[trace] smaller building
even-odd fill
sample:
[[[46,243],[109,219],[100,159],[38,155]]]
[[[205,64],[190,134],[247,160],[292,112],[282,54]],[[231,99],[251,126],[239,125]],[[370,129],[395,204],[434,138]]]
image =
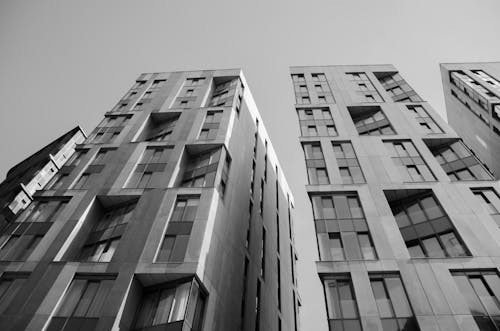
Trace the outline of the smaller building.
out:
[[[476,155],[492,172],[496,179],[500,179],[500,62],[485,62],[483,63],[449,63],[441,64],[441,71],[448,121],[451,126]]]
[[[34,193],[57,181],[57,173],[66,162],[74,153],[76,144],[82,143],[86,137],[84,131],[78,126],[77,126],[13,167],[8,171],[5,179],[0,185],[0,229],[8,222],[9,222],[32,202]]]

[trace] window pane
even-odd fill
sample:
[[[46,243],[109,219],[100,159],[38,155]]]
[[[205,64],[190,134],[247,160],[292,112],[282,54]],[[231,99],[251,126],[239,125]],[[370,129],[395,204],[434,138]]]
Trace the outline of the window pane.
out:
[[[444,257],[445,255],[438,241],[435,237],[429,237],[431,238],[423,239],[422,241],[425,248],[427,252],[427,256],[432,257]]]
[[[392,308],[388,298],[386,292],[384,285],[383,280],[371,280],[371,284],[374,296],[376,301],[380,316],[382,317],[392,317],[394,316]]]
[[[71,316],[81,297],[84,290],[86,286],[86,280],[82,279],[74,279],[71,284],[70,287],[66,293],[63,301],[58,312],[57,311],[56,316],[60,316],[67,317]]]
[[[326,296],[328,308],[328,312],[329,318],[333,319],[336,318],[342,318],[341,312],[340,309],[340,300],[338,296],[337,287],[337,282],[333,280],[331,281],[325,281],[325,286]]]
[[[450,256],[465,256],[467,255],[462,245],[456,237],[454,233],[450,232],[445,234],[440,235],[441,242],[442,242],[447,252]]]
[[[409,317],[413,316],[410,305],[409,303],[400,278],[392,277],[388,277],[384,279],[395,313],[396,317]]]
[[[331,233],[329,234],[330,240],[330,250],[331,256],[333,261],[340,260],[344,260],[344,255],[342,242],[341,238],[340,233]]]
[[[160,292],[152,325],[164,324],[168,322],[168,318],[170,314],[175,295],[175,289],[165,289]]]
[[[355,260],[359,260],[362,259],[361,251],[357,238],[357,234],[354,232],[342,232],[342,240],[345,247],[345,250],[347,259]]]
[[[353,290],[350,282],[346,281],[339,281],[338,286],[340,301],[341,310],[342,312],[343,318],[357,318],[358,316]]]
[[[173,304],[172,310],[168,321],[171,322],[182,320],[184,319],[184,315],[188,299],[189,291],[190,287],[190,283],[185,283],[177,287]]]
[[[358,234],[358,237],[360,244],[364,260],[365,259],[376,259],[375,251],[371,242],[370,238],[368,234]]]
[[[99,287],[99,282],[97,281],[88,281],[87,286],[73,314],[73,316],[79,316],[83,317],[86,316],[87,311],[89,308]]]
[[[469,282],[467,275],[455,275],[454,278],[461,293],[466,299],[470,310],[472,315],[487,315],[479,299],[474,290]]]

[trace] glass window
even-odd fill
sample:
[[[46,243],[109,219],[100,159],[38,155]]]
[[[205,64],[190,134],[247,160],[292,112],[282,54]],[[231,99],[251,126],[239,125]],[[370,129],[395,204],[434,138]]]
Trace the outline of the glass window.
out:
[[[335,326],[339,328],[339,330],[361,330],[359,316],[351,280],[347,278],[343,278],[341,279],[328,279],[323,281],[326,296],[329,321],[330,326]]]

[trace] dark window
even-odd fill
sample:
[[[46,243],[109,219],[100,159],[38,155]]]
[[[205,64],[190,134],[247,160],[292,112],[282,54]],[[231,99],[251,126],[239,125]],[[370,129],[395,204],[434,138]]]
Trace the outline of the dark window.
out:
[[[238,88],[241,84],[239,77],[215,77],[214,80],[214,87],[210,101],[208,107],[215,107],[220,106],[231,107],[233,104],[234,98]]]
[[[500,279],[498,275],[495,271],[457,271],[452,273],[458,288],[469,306],[470,311],[480,330],[490,331],[500,330]]]
[[[427,165],[411,141],[405,140],[400,140],[398,141],[384,141],[384,144],[388,150],[394,165],[395,165],[404,182],[412,182],[435,181],[435,178]]]
[[[458,257],[470,255],[446,213],[438,202],[433,193],[428,190],[414,190],[414,192],[392,191],[386,191],[390,206],[411,257]]]
[[[165,168],[172,148],[170,147],[147,147],[135,169],[128,181],[126,185],[127,188],[147,188],[152,186],[159,181]]]
[[[348,107],[349,112],[359,134],[360,135],[394,135],[395,132],[391,125],[389,121],[379,106],[358,106],[354,107]]]
[[[181,197],[183,196],[177,198],[172,214],[168,223],[167,228],[162,245],[158,254],[157,262],[183,262],[186,253],[191,232],[195,219],[198,208],[199,201],[199,197]]]
[[[188,154],[187,164],[182,179],[181,186],[186,187],[213,187],[222,149],[221,148],[217,148],[198,154]]]
[[[335,331],[339,330],[350,331],[361,331],[362,329],[352,282],[350,278],[344,277],[337,277],[330,279],[325,279],[323,282],[327,305],[329,324],[329,329]]]
[[[342,179],[342,184],[362,183],[366,182],[360,166],[352,145],[350,142],[335,142],[332,144],[337,163]]]
[[[377,306],[382,325],[384,331],[402,330],[407,331],[418,331],[419,329],[411,307],[405,290],[399,275],[383,274],[381,275],[370,275],[370,282]]]

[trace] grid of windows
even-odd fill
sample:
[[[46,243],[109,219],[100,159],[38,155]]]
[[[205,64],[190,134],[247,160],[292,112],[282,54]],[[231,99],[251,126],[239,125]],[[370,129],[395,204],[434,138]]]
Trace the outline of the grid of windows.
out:
[[[129,188],[146,188],[150,187],[155,183],[161,182],[160,179],[166,166],[172,147],[168,146],[166,147],[147,147],[134,171],[128,181],[126,187]]]
[[[391,125],[389,121],[379,106],[359,106],[355,107],[348,107],[349,112],[359,134],[360,135],[394,135],[395,132]]]
[[[342,180],[342,184],[365,183],[365,179],[352,145],[350,142],[333,142],[332,144],[338,167]]]
[[[312,73],[311,75],[315,90],[318,99],[318,103],[335,103],[335,101],[331,90],[328,82],[324,73]]]
[[[345,74],[350,81],[353,89],[356,93],[357,101],[362,102],[383,102],[382,98],[376,89],[373,85],[366,73],[362,72],[350,72]]]
[[[94,131],[92,135],[88,138],[91,143],[113,143],[130,119],[132,117],[129,115],[108,115],[100,124]]]
[[[298,113],[301,131],[302,136],[337,136],[337,132],[330,110],[327,108],[309,108],[303,109],[304,108],[296,110]]]
[[[211,140],[216,139],[223,113],[223,111],[208,111],[205,118],[203,125],[198,138],[200,140]]]
[[[420,129],[423,133],[429,134],[438,133],[444,133],[441,129],[436,123],[429,115],[425,109],[422,105],[406,105],[407,113],[411,115],[415,120],[418,124]]]
[[[313,185],[324,184],[329,184],[329,180],[326,168],[326,164],[324,159],[322,150],[321,146],[319,142],[313,143],[304,143],[303,146],[306,160],[306,164],[309,182],[309,184]]]
[[[493,109],[495,104],[500,103],[500,98],[480,84],[473,78],[462,71],[450,71],[450,80],[451,84],[455,86],[458,90],[464,93],[468,98],[470,100],[474,101],[481,108],[485,111],[485,115],[489,113],[490,108]]]
[[[200,331],[202,323],[205,298],[196,280],[186,281],[157,286],[153,286],[149,288],[145,288],[142,297],[140,306],[136,314],[133,330],[142,331],[164,328],[168,330],[171,328],[175,329],[180,328],[191,331]]]
[[[323,284],[326,298],[329,326],[329,330],[334,331],[361,331],[362,329],[353,286],[351,278],[344,275],[344,277],[329,277],[323,280]]]
[[[395,102],[421,102],[423,101],[417,94],[397,72],[378,72],[374,74],[377,78],[381,84],[386,90],[391,97]]]
[[[497,90],[500,91],[500,81],[499,81],[493,77],[482,70],[471,70],[471,71],[487,84],[491,85],[492,88]]]
[[[406,192],[404,196],[398,196],[398,194],[403,192],[394,191],[386,192],[391,209],[411,257],[413,258],[424,257],[438,258],[445,257],[461,257],[470,255],[450,220],[432,192],[428,190],[415,190],[414,194]]]
[[[30,274],[22,272],[4,272],[0,278],[0,314],[4,313],[9,307],[11,302],[16,296],[18,292],[22,287],[25,283]]]
[[[233,103],[234,97],[237,92],[238,88],[242,86],[239,78],[229,78],[224,80],[220,82],[216,82],[208,107],[221,107],[223,106],[230,107],[234,104]],[[215,80],[221,80],[221,78],[215,78]]]
[[[471,313],[479,329],[479,330],[490,331],[500,330],[500,278],[496,271],[479,271],[458,271],[452,272],[453,277],[461,293],[464,297],[469,307]]]
[[[85,170],[73,186],[72,189],[88,189],[95,183],[97,178],[99,178],[100,174],[104,168],[106,163],[108,163],[115,149],[111,148],[101,148],[92,162]]]
[[[306,81],[304,75],[305,74],[293,74],[292,76],[292,80],[294,85],[294,89],[296,98],[296,104],[310,104],[311,102],[309,93]]]
[[[405,290],[399,275],[393,274],[381,274],[379,275],[370,275],[370,280],[371,286],[381,321],[383,331],[418,331],[419,329]]]
[[[157,257],[156,262],[183,262],[186,253],[191,232],[195,219],[198,208],[199,201],[199,197],[190,197],[180,196],[177,199],[164,236],[163,242]]]
[[[471,190],[485,210],[489,213],[492,218],[494,219],[498,226],[500,226],[500,198],[497,193],[493,188],[472,188]]]
[[[201,87],[205,82],[205,77],[198,77],[196,78],[190,78],[186,79],[181,91],[179,93],[178,97],[176,97],[173,107],[178,108],[188,108],[193,106],[197,99],[198,94],[201,89]]]
[[[156,124],[154,122],[153,125],[154,127],[148,133],[145,137],[144,141],[154,141],[158,142],[165,141],[169,140],[176,125],[178,120],[179,116],[161,122]]]
[[[377,258],[375,250],[366,221],[359,199],[356,193],[340,193],[338,194],[316,195],[312,196],[312,200],[318,244],[320,252],[320,259],[324,261],[355,260],[372,260]]]
[[[4,229],[0,239],[0,260],[14,261],[19,260],[25,260],[32,253],[44,236],[49,230],[52,224],[56,219],[67,203],[67,200],[49,200],[45,201],[33,201],[19,216],[16,221],[10,224]]]
[[[92,330],[96,328],[101,312],[114,284],[115,276],[99,275],[79,275],[77,274],[66,292],[58,309],[52,318],[47,329],[53,331],[64,330]]]
[[[404,182],[412,182],[435,181],[435,178],[427,165],[411,141],[407,140],[400,140],[396,141],[384,141],[384,143],[394,164],[397,168]]]
[[[120,240],[127,227],[129,221],[137,203],[134,201],[121,206],[111,208],[105,211],[103,215],[94,226],[82,248],[79,258],[80,261],[103,262],[109,262],[113,256],[116,250]]]
[[[483,167],[479,161],[461,141],[449,142],[432,146],[432,141],[425,141],[443,169],[452,181],[465,180],[493,180],[492,175]]]
[[[183,175],[181,186],[186,187],[213,187],[222,149],[220,147],[203,153],[194,155],[189,157],[186,168]]]

